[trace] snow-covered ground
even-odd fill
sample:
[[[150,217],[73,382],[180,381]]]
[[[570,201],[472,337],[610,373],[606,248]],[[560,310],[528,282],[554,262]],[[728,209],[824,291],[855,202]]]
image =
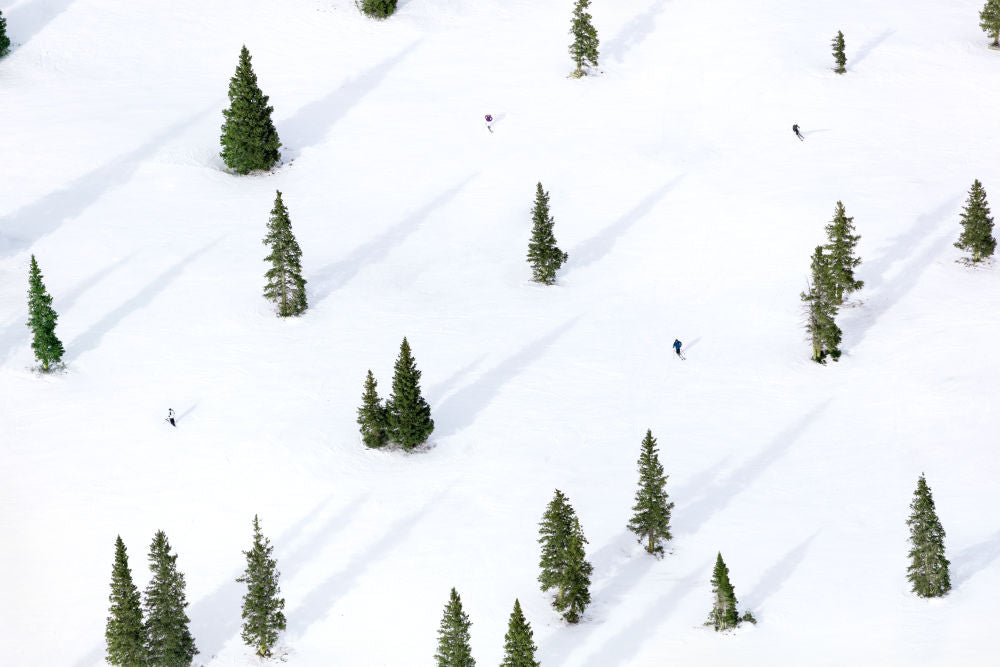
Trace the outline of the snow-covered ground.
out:
[[[430,665],[448,589],[455,585],[472,620],[472,644],[479,665],[497,664],[515,596],[533,626],[542,665],[986,665],[992,661],[1000,564],[999,478],[1000,280],[996,264],[973,271],[957,263],[958,211],[977,177],[1000,213],[1000,57],[977,26],[981,0],[888,1],[595,0],[591,9],[601,39],[602,75],[571,81],[567,45],[572,0],[403,0],[389,22],[365,21],[350,0],[0,0],[15,48],[0,64],[0,567],[5,574],[0,630],[4,665],[99,665],[114,541],[121,533],[140,590],[147,580],[146,554],[155,529],[165,530],[184,571],[199,665],[257,664],[239,637],[241,572],[255,512],[276,548],[289,625],[280,645],[289,665]],[[825,368],[810,362],[798,296],[837,199],[856,219],[865,288],[842,316],[844,358]],[[437,427],[427,452],[367,451],[354,421],[366,370],[373,369],[385,396],[403,335],[412,345]],[[564,625],[537,587],[537,523],[555,487],[568,494],[590,542],[593,604],[578,627]],[[224,173],[217,145],[228,83],[244,42],[274,111],[285,163],[275,174],[239,177]],[[946,532],[954,589],[944,600],[917,599],[905,581],[908,506],[919,473],[926,472]],[[261,297],[265,226],[276,188],[283,192],[302,251],[311,307],[301,319],[279,320]],[[664,560],[648,558],[625,529],[634,494],[639,443],[647,427],[658,437],[674,508],[674,539]],[[47,377],[32,372],[25,297],[29,254],[36,254],[58,313],[68,371]],[[534,285],[525,259],[535,182],[551,191],[556,236],[570,260],[553,288]],[[721,550],[740,599],[760,623],[723,636],[705,628],[712,562]],[[834,75],[829,44],[838,29],[847,36],[848,75]],[[675,336],[686,342],[686,363],[669,354]],[[168,406],[180,415],[176,431],[162,422]],[[481,119],[487,111],[500,119],[492,136]]]

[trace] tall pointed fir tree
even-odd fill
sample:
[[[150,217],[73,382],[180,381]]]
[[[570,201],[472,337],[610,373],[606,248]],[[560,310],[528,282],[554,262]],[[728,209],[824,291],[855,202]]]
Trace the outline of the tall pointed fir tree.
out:
[[[596,30],[591,23],[592,16],[586,12],[590,5],[590,0],[577,0],[573,12],[570,34],[574,37],[569,49],[572,60],[577,68],[571,73],[572,77],[579,78],[588,74],[584,67],[597,67],[599,54],[598,52],[599,42]]]
[[[533,641],[533,632],[522,611],[519,602],[516,598],[509,622],[508,630],[505,636],[504,656],[500,667],[540,667],[540,663],[535,658],[536,646]]]
[[[812,258],[811,270],[812,275],[807,287],[807,291],[801,294],[801,299],[805,302],[807,317],[806,327],[813,351],[812,359],[819,363],[825,363],[826,357],[830,355],[836,362],[841,354],[839,349],[842,333],[835,320],[838,310],[829,259],[825,254],[822,247],[817,246]]]
[[[257,78],[252,67],[250,54],[244,44],[241,50],[238,66],[229,86],[230,107],[223,111],[225,120],[222,126],[221,143],[222,147],[221,156],[227,167],[240,174],[245,174],[255,170],[268,170],[280,160],[279,148],[281,144],[271,117],[274,108],[268,105],[268,96],[264,95],[257,83]]]
[[[8,53],[10,45],[10,40],[6,32],[6,20],[3,16],[2,11],[0,11],[0,57],[2,57]]]
[[[281,191],[277,191],[263,243],[270,248],[270,253],[265,259],[271,266],[265,274],[267,280],[263,296],[277,305],[277,314],[282,317],[301,315],[307,309],[306,280],[302,277],[301,258],[301,249],[292,231],[288,210],[283,203]]]
[[[106,640],[106,660],[109,664],[121,667],[136,667],[148,664],[147,651],[147,640],[142,617],[140,595],[133,581],[125,546],[119,535],[115,544],[115,558],[112,572],[109,615],[107,619],[105,636]]]
[[[26,325],[32,330],[32,347],[37,361],[41,362],[43,372],[48,372],[54,364],[60,364],[65,349],[55,333],[55,329],[58,316],[52,307],[52,297],[48,293],[43,282],[43,278],[34,255],[31,255],[29,274],[28,307],[29,317]]]
[[[468,615],[464,613],[460,598],[455,588],[452,587],[449,601],[445,607],[438,634],[439,638],[435,658],[438,667],[474,667],[475,661],[471,653],[469,629],[471,625]]]
[[[1000,48],[1000,0],[987,0],[980,14],[980,27],[992,39],[991,46],[995,48]]]
[[[544,191],[540,181],[536,188],[536,196],[532,214],[533,224],[527,259],[532,268],[533,280],[549,285],[554,284],[557,272],[568,258],[568,254],[560,250],[557,246],[553,231],[554,225],[554,219],[549,212],[549,193]]]
[[[668,495],[665,489],[667,478],[664,474],[664,469],[659,460],[656,439],[652,436],[651,429],[647,433],[642,442],[641,451],[638,461],[639,481],[632,517],[628,525],[629,530],[636,534],[648,553],[662,555],[664,550],[661,542],[671,540],[670,524],[671,512],[674,506],[674,502],[668,502]]]
[[[235,581],[247,584],[247,591],[243,597],[242,615],[243,623],[241,636],[245,644],[255,649],[259,656],[269,656],[279,634],[286,626],[286,619],[283,612],[285,599],[278,597],[280,590],[278,583],[279,575],[276,560],[271,556],[273,549],[267,538],[262,535],[257,514],[253,521],[253,544],[250,550],[244,552],[247,562],[245,572]]]
[[[360,7],[361,11],[367,16],[375,18],[386,18],[393,14],[397,6],[397,0],[361,0]]]
[[[586,559],[583,545],[587,543],[575,513],[564,494],[556,488],[553,499],[548,505],[540,524],[540,536],[538,540],[541,547],[539,583],[543,592],[556,589],[553,605],[567,622],[576,623],[590,601],[589,589],[592,566]]]
[[[993,255],[997,243],[993,233],[994,220],[991,216],[986,194],[980,181],[976,179],[971,188],[965,206],[961,215],[961,222],[963,229],[958,242],[953,245],[958,248],[972,253],[971,262],[976,263]]]
[[[422,373],[417,368],[407,340],[405,336],[401,344],[399,356],[396,361],[391,395],[386,405],[387,419],[390,439],[400,445],[406,450],[410,450],[426,441],[435,428],[429,405],[422,396],[419,381]]]
[[[843,203],[838,201],[835,208],[835,214],[832,222],[825,227],[828,237],[828,243],[825,247],[829,261],[830,277],[833,284],[834,298],[837,304],[842,306],[845,295],[861,289],[865,283],[855,278],[854,269],[861,264],[861,259],[854,256],[855,248],[861,236],[854,233],[853,217],[847,216]]]
[[[164,531],[157,531],[151,544],[148,558],[152,575],[145,592],[146,632],[148,640],[148,653],[150,664],[160,667],[186,667],[191,664],[198,651],[189,629],[189,619],[185,611],[187,606],[184,575],[176,569],[177,555],[170,553],[170,546]]]
[[[949,569],[950,562],[945,558],[944,536],[945,532],[937,516],[931,491],[926,482],[925,477],[921,474],[910,506],[911,514],[906,524],[910,527],[910,540],[912,547],[908,554],[911,560],[908,570],[908,579],[912,585],[912,589],[919,597],[942,597],[951,589]]]
[[[716,631],[734,628],[740,623],[745,621],[756,624],[756,619],[750,611],[746,611],[742,617],[738,614],[736,597],[733,586],[730,581],[728,568],[725,564],[720,553],[718,553],[711,581],[713,598],[713,606],[706,625],[712,625]]]
[[[371,371],[368,370],[362,398],[362,405],[358,409],[357,423],[359,423],[362,440],[367,447],[376,448],[384,446],[387,441],[387,418],[386,411],[377,392],[377,383]]]
[[[845,52],[845,40],[842,31],[839,31],[832,41],[833,54],[836,65],[834,71],[839,74],[846,73],[846,64],[847,60]]]

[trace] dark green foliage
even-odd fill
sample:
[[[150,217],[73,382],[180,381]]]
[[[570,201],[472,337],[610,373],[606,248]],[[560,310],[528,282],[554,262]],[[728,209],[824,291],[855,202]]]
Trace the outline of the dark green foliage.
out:
[[[383,19],[388,17],[395,12],[397,4],[397,0],[360,0],[360,8],[363,13],[370,17]]]
[[[370,369],[365,380],[362,406],[358,408],[358,417],[357,421],[359,425],[362,439],[366,446],[373,448],[385,446],[388,437],[387,430],[387,417],[386,410],[377,392],[377,383]]]
[[[392,393],[386,405],[388,420],[390,439],[402,446],[406,450],[410,450],[426,441],[434,429],[434,422],[431,418],[430,408],[422,396],[419,383],[421,373],[417,368],[407,340],[404,336],[395,366]]]
[[[535,658],[536,646],[533,641],[533,633],[529,624],[523,614],[519,601],[516,598],[509,622],[508,630],[505,636],[504,657],[500,667],[540,667],[540,663]]]
[[[586,12],[590,5],[590,0],[577,0],[574,8],[570,34],[574,37],[569,49],[572,60],[575,64],[576,68],[571,75],[575,78],[584,77],[587,73],[584,67],[597,67],[599,54],[598,50],[599,42],[596,30],[591,23],[592,16]]]
[[[43,281],[43,277],[33,254],[30,261],[29,278],[28,305],[29,318],[26,325],[32,329],[32,346],[36,360],[42,363],[42,372],[48,372],[53,364],[59,364],[64,353],[64,349],[62,344],[55,334],[55,328],[58,316],[51,306],[52,298],[47,292]]]
[[[143,624],[139,593],[133,581],[124,543],[118,535],[115,545],[115,557],[112,574],[109,615],[107,619],[105,636],[106,640],[106,660],[109,664],[122,667],[136,667],[148,663],[146,650],[147,640]]]
[[[279,148],[281,144],[271,117],[273,107],[268,106],[268,96],[264,95],[257,83],[257,78],[252,68],[250,52],[243,45],[238,66],[229,86],[230,107],[223,111],[225,119],[220,140],[222,145],[221,156],[228,168],[242,175],[255,170],[268,170],[280,160]]]
[[[945,532],[936,514],[933,498],[923,474],[921,474],[910,506],[911,514],[906,524],[910,527],[910,539],[912,547],[908,554],[912,562],[908,569],[908,579],[912,585],[912,589],[919,597],[942,597],[951,589],[949,570],[950,563],[945,557],[944,537]]]
[[[538,541],[541,547],[539,583],[543,592],[555,588],[556,592],[553,604],[567,622],[576,623],[590,601],[589,588],[592,565],[586,561],[584,547],[587,542],[574,511],[561,491],[557,489],[553,499],[548,505],[540,524],[540,536]]]
[[[674,506],[674,502],[668,502],[668,495],[665,489],[667,478],[664,474],[664,467],[659,463],[656,439],[652,436],[650,429],[643,440],[641,452],[638,460],[639,484],[633,509],[634,513],[627,527],[638,536],[640,543],[645,542],[645,548],[649,554],[663,554],[663,547],[659,542],[671,540],[670,524],[671,512]]]
[[[961,217],[961,222],[963,229],[959,241],[953,244],[958,248],[972,253],[971,262],[976,263],[993,255],[997,242],[992,233],[994,223],[982,184],[976,179],[972,186]]]
[[[2,11],[0,11],[0,58],[8,53],[10,45],[10,40],[6,33],[6,20],[3,16]]]
[[[455,588],[452,588],[449,601],[446,605],[438,633],[439,637],[438,647],[435,656],[438,667],[474,667],[475,661],[471,654],[469,629],[471,625],[468,616],[464,613],[460,598]]]
[[[274,207],[271,211],[266,235],[262,242],[272,251],[265,259],[272,266],[265,274],[267,281],[264,291],[265,298],[277,304],[277,314],[282,317],[295,316],[301,314],[307,309],[306,282],[301,273],[301,250],[292,231],[288,210],[283,203],[281,191],[277,191]]]
[[[836,64],[834,71],[840,74],[846,73],[846,64],[847,60],[845,52],[845,42],[843,33],[839,30],[832,42],[834,59]]]
[[[259,656],[270,656],[272,647],[276,641],[279,632],[285,629],[286,621],[283,611],[285,600],[278,597],[280,590],[278,583],[280,574],[276,568],[276,560],[271,557],[273,548],[261,532],[258,518],[255,514],[253,522],[253,543],[251,550],[243,552],[247,559],[246,571],[235,581],[247,584],[247,591],[243,597],[242,615],[243,623],[241,635],[244,642],[255,650]]]
[[[711,580],[713,599],[713,606],[706,624],[713,626],[716,631],[734,628],[744,621],[756,623],[756,618],[748,611],[740,618],[737,609],[737,600],[735,595],[734,588],[729,579],[729,572],[719,552]]]
[[[853,217],[847,217],[843,202],[837,201],[834,219],[825,227],[828,237],[828,243],[824,248],[829,259],[830,276],[833,284],[833,296],[838,306],[843,304],[845,295],[860,289],[864,286],[863,281],[857,280],[854,275],[854,270],[862,261],[854,256],[854,251],[860,235],[854,234]]]
[[[824,253],[822,247],[817,246],[811,263],[812,276],[807,286],[807,291],[801,294],[801,298],[806,304],[807,319],[806,328],[812,345],[813,353],[812,360],[823,364],[828,355],[837,361],[841,353],[839,349],[842,333],[835,321],[838,309],[829,258]]]
[[[538,182],[536,190],[536,198],[532,212],[533,228],[527,258],[532,267],[534,281],[552,285],[555,281],[556,273],[568,258],[568,254],[560,250],[557,246],[553,232],[554,220],[549,213],[549,194],[543,190],[542,184]]]
[[[995,47],[1000,47],[1000,0],[987,0],[980,14],[980,26],[988,35],[993,40],[991,45]]]
[[[148,558],[152,576],[145,592],[146,632],[148,640],[148,654],[150,663],[159,667],[186,667],[191,664],[198,651],[189,630],[189,619],[185,611],[187,606],[184,575],[176,568],[177,555],[170,553],[170,546],[163,531],[157,531],[152,541]]]

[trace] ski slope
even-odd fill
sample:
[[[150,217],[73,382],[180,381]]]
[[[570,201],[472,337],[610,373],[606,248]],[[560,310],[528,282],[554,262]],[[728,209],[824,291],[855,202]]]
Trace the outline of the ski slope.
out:
[[[462,596],[478,665],[498,664],[513,599],[519,598],[546,667],[637,665],[989,665],[1000,564],[998,423],[1000,284],[996,263],[972,270],[956,262],[960,208],[975,177],[1000,213],[1000,58],[978,27],[979,0],[794,3],[786,0],[594,0],[591,10],[601,42],[600,76],[567,79],[571,0],[404,0],[385,23],[363,19],[350,0],[116,2],[112,0],[0,0],[14,49],[0,64],[0,571],[7,573],[0,627],[5,665],[101,665],[115,535],[122,535],[139,589],[149,580],[146,556],[154,531],[165,530],[185,578],[199,666],[260,665],[239,637],[242,568],[255,513],[275,547],[289,625],[278,646],[287,665],[430,665],[450,586]],[[865,288],[841,315],[844,356],[825,368],[810,362],[799,295],[838,199],[856,222]],[[402,337],[411,344],[437,427],[426,452],[366,451],[354,424],[365,374],[371,368],[385,397]],[[593,602],[577,627],[564,624],[537,586],[537,523],[556,487],[568,494],[589,541]],[[217,152],[227,87],[243,43],[273,107],[284,162],[274,173],[240,177],[226,173]],[[920,472],[926,473],[944,527],[954,589],[943,600],[916,599],[906,582],[908,506]],[[276,190],[282,191],[303,256],[311,308],[302,318],[281,321],[263,299],[263,235]],[[672,541],[663,560],[648,557],[627,531],[640,443],[647,427],[657,436],[674,507]],[[33,252],[54,300],[68,370],[48,377],[35,373],[26,320],[27,266]],[[556,238],[570,257],[553,288],[535,285],[525,259],[537,181],[550,191]],[[712,564],[721,550],[741,604],[760,622],[724,635],[706,628]],[[847,37],[848,75],[834,75],[829,44],[838,29]],[[674,337],[685,341],[686,363],[670,353]],[[170,406],[179,414],[176,430],[162,421]]]

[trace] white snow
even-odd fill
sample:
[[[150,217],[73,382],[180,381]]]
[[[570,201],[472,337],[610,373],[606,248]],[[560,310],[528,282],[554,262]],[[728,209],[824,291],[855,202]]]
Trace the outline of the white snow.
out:
[[[198,665],[259,664],[239,638],[241,573],[255,512],[276,549],[289,623],[279,646],[289,665],[430,665],[450,586],[462,595],[478,664],[497,664],[515,596],[532,624],[542,665],[971,665],[991,662],[1000,567],[998,422],[1000,283],[996,264],[972,270],[956,262],[960,207],[977,177],[1000,214],[1000,57],[977,26],[981,1],[595,0],[591,9],[601,41],[601,75],[572,81],[567,50],[572,0],[404,0],[386,23],[364,20],[349,0],[0,1],[14,48],[0,65],[0,561],[5,577],[0,632],[4,665],[101,664],[114,538],[123,536],[140,590],[149,578],[145,559],[154,530],[165,530],[185,575]],[[842,315],[844,358],[824,368],[810,362],[798,296],[837,199],[855,216],[865,289]],[[428,452],[367,451],[354,421],[366,370],[372,368],[384,397],[403,335],[412,345],[437,427]],[[537,586],[537,523],[555,487],[568,494],[589,540],[593,603],[576,627],[564,625]],[[227,87],[244,42],[274,111],[285,163],[276,173],[239,178],[223,171],[218,142]],[[261,297],[265,227],[276,189],[283,191],[302,250],[311,307],[303,318],[281,321]],[[920,472],[926,473],[945,531],[955,590],[942,600],[917,599],[905,580],[908,506]],[[658,437],[674,508],[674,539],[663,561],[647,557],[625,528],[633,499],[639,443],[647,427]],[[25,298],[29,254],[37,256],[58,313],[68,371],[45,377],[33,372]],[[525,259],[535,182],[551,192],[556,237],[570,257],[554,288],[534,285]],[[760,624],[723,635],[706,628],[712,563],[721,550],[740,600]],[[834,75],[829,43],[839,29],[847,36],[848,75]],[[686,363],[671,357],[673,338],[685,341]],[[162,421],[169,406],[179,413],[176,431]]]

